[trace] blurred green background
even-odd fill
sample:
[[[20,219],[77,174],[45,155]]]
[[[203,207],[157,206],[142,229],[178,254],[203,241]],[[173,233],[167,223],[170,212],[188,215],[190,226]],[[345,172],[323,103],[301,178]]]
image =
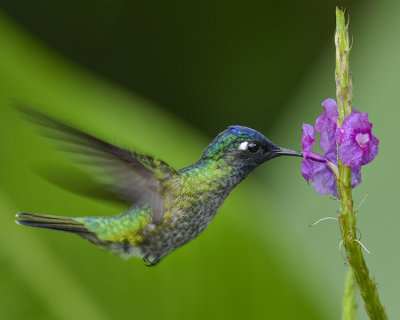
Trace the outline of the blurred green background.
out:
[[[338,226],[331,220],[312,228],[307,226],[320,218],[334,215],[339,205],[328,197],[316,195],[301,177],[299,160],[291,158],[274,160],[259,168],[231,194],[210,226],[200,237],[169,256],[156,268],[146,268],[141,260],[123,260],[68,234],[24,228],[13,223],[17,211],[37,212],[70,216],[118,214],[125,208],[74,194],[50,183],[34,172],[38,164],[57,170],[75,170],[70,160],[50,147],[11,107],[11,101],[22,101],[106,140],[160,157],[178,169],[197,160],[211,138],[231,124],[253,126],[281,146],[299,149],[302,122],[312,123],[321,112],[320,102],[335,95],[333,37],[336,5],[348,7],[354,44],[351,58],[354,83],[354,107],[370,114],[376,136],[380,138],[380,154],[374,162],[363,169],[363,182],[355,191],[356,204],[370,194],[358,214],[363,244],[373,252],[366,257],[372,275],[376,277],[381,298],[391,319],[399,319],[398,289],[400,282],[398,191],[399,137],[397,121],[400,115],[397,96],[400,86],[400,2],[392,0],[379,3],[356,1],[269,2],[263,1],[142,2],[123,0],[84,1],[2,1],[0,5],[0,211],[0,307],[2,319],[223,319],[336,319],[340,317],[342,288],[347,268],[338,247],[340,238]],[[361,300],[356,319],[367,319]]]

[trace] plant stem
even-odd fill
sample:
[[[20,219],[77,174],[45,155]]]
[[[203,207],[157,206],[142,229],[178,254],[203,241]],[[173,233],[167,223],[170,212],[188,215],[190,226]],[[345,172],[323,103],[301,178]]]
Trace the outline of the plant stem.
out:
[[[355,318],[355,311],[356,307],[355,300],[355,286],[353,270],[349,267],[345,282],[345,286],[343,295],[342,304],[342,320],[354,320]]]
[[[365,307],[370,319],[388,319],[385,311],[380,302],[375,281],[369,275],[369,271],[367,267],[361,250],[361,246],[357,239],[356,228],[356,221],[357,215],[354,209],[353,204],[351,184],[351,167],[346,166],[338,159],[339,178],[337,182],[339,198],[341,201],[341,210],[338,216],[344,247],[346,249],[347,259],[353,272],[354,278],[360,290],[360,293],[365,303]],[[339,117],[338,118],[338,128],[342,123],[344,118],[352,112],[352,83],[351,74],[349,70],[349,55],[351,48],[348,33],[348,24],[345,23],[344,11],[336,8],[336,31],[335,35],[336,57],[336,67],[335,71],[336,91]],[[349,300],[342,302],[347,305],[351,305]],[[345,300],[352,297],[344,297]]]

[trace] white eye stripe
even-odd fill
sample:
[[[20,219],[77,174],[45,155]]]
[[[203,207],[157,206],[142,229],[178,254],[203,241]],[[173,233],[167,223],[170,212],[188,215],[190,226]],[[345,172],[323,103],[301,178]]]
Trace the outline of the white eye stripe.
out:
[[[244,142],[242,142],[238,147],[239,150],[247,150],[248,144],[248,142],[246,141]]]

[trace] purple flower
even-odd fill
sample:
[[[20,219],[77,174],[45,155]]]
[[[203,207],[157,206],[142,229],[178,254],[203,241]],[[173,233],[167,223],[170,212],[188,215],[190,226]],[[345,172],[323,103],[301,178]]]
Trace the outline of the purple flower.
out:
[[[307,158],[308,154],[315,143],[315,131],[313,127],[311,125],[307,124],[303,124],[302,130],[303,130],[302,140],[303,158],[302,164],[301,167],[301,171],[303,176],[307,181],[307,182],[312,178],[313,174],[314,162],[311,160]]]
[[[325,163],[328,159],[326,156],[324,157],[313,152],[311,149],[315,144],[315,128],[308,124],[303,124],[302,149],[303,147],[303,159],[301,169],[303,177],[308,181],[311,179],[312,180],[312,184],[316,192],[322,194],[329,194],[331,193],[337,196],[337,190],[333,173],[327,166]]]
[[[326,153],[333,152],[337,147],[335,140],[335,134],[337,129],[338,109],[336,102],[333,99],[329,98],[322,103],[322,107],[324,108],[324,113],[316,119],[315,126],[315,130],[320,133],[321,133],[320,138],[320,145],[322,150]]]
[[[338,199],[337,185],[336,184],[335,177],[332,171],[328,168],[326,164],[320,163],[314,163],[314,169],[312,181],[312,185],[315,191],[320,194],[331,194]],[[352,188],[354,188],[361,183],[361,167],[353,169],[351,173]]]
[[[336,139],[339,144],[339,154],[340,158],[345,165],[357,168],[369,163],[375,158],[378,153],[378,148],[379,140],[371,134],[372,125],[368,120],[368,113],[361,113],[355,110],[355,112],[347,116],[344,120],[340,128],[337,129],[336,134]]]
[[[303,132],[301,144],[302,144],[303,154],[310,150],[314,146],[315,142],[315,129],[311,125],[304,123],[302,127]]]
[[[324,113],[316,119],[315,126],[315,130],[318,132],[322,132],[328,128],[332,128],[336,130],[337,125],[338,113],[338,108],[335,100],[331,98],[329,98],[322,102],[322,106],[324,109]]]
[[[309,182],[310,178],[312,181],[312,185],[315,191],[320,194],[332,194],[337,198],[337,190],[334,175],[327,165],[324,162],[332,160],[333,164],[337,162],[337,160],[331,158],[336,158],[336,154],[326,154],[324,157],[313,152],[311,149],[315,144],[315,138],[316,128],[320,132],[326,132],[325,128],[327,128],[334,133],[334,130],[336,125],[332,116],[335,116],[332,110],[332,98],[324,101],[323,105],[325,112],[317,119],[315,128],[309,124],[303,124],[302,130],[303,130],[302,142],[303,154],[303,159],[301,169],[303,177]],[[326,142],[327,149],[331,149],[331,141]],[[331,137],[333,133],[329,132],[326,136]],[[320,140],[321,148],[324,149],[321,143],[321,138]]]
[[[311,149],[315,144],[315,128],[308,124],[303,124],[302,128],[303,132],[302,138],[303,158],[302,165],[301,169],[303,177],[308,181],[308,180],[313,178],[314,172],[316,168],[316,163],[313,161],[326,162],[325,158],[311,151]]]
[[[337,153],[335,151],[325,154],[324,158],[326,163],[314,162],[314,170],[312,180],[312,185],[315,191],[320,194],[333,194],[333,196],[338,197],[337,188],[334,174],[328,166],[328,162],[337,166]]]
[[[338,195],[337,188],[334,175],[332,171],[325,164],[321,163],[315,163],[312,181],[312,185],[315,191],[320,194],[333,194],[337,199]]]
[[[370,162],[374,159],[378,152],[378,146],[379,140],[371,134],[372,124],[368,122],[368,114],[362,114],[357,111],[346,117],[340,128],[337,128],[338,111],[336,102],[332,99],[326,99],[322,104],[325,113],[318,117],[315,123],[315,128],[308,124],[303,124],[302,149],[303,147],[303,160],[301,168],[302,174],[307,181],[312,180],[312,185],[317,193],[324,194],[332,194],[336,197],[338,196],[335,175],[330,168],[337,168],[337,160],[338,156],[337,149],[339,143],[339,155],[344,164],[352,167],[352,189],[361,183],[361,166]],[[322,156],[310,151],[315,144],[315,132],[320,132],[320,145],[322,150],[325,154]]]

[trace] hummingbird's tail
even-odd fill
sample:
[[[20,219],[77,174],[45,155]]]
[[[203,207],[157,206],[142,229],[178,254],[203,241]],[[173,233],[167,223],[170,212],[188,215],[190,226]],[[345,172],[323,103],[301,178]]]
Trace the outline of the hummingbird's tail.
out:
[[[48,215],[28,213],[22,212],[24,213],[19,213],[15,216],[20,220],[16,220],[16,223],[27,226],[62,231],[77,234],[89,240],[97,238],[96,234],[90,231],[81,223],[77,221],[70,217]]]
[[[140,220],[132,219],[136,217],[126,213],[119,215],[108,217],[70,217],[28,213],[23,212],[16,215],[17,218],[16,223],[27,226],[55,230],[76,234],[101,248],[117,253],[123,257],[138,256],[142,256],[141,251],[137,248],[143,240],[140,234],[136,234],[131,228],[136,226],[140,230],[146,222],[151,221],[151,217],[146,215],[144,219]],[[131,242],[136,241],[136,243]]]

